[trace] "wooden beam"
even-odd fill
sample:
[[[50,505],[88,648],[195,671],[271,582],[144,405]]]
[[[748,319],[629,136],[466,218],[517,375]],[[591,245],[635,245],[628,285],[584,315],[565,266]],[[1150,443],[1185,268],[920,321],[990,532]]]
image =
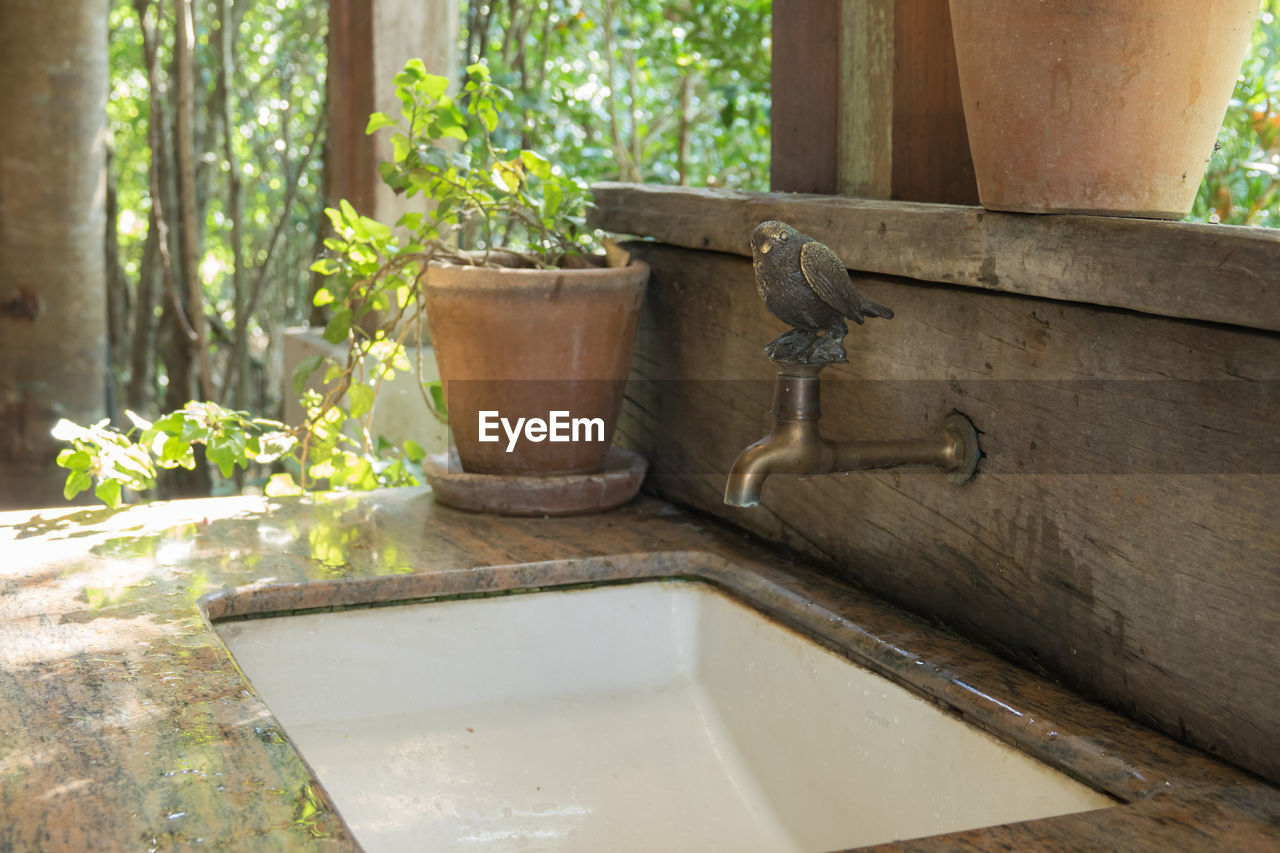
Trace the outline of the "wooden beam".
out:
[[[345,198],[361,211],[372,211],[378,178],[373,142],[364,132],[370,113],[374,111],[372,0],[330,0],[329,18],[327,90],[329,119],[326,165],[326,203],[333,205]]]
[[[459,0],[330,0],[329,71],[327,79],[330,119],[327,200],[331,205],[345,197],[361,212],[389,222],[410,208],[409,200],[397,196],[381,182],[377,170],[378,162],[392,157],[388,131],[370,138],[365,132],[370,113],[377,111],[398,115],[400,106],[391,80],[409,58],[421,57],[431,73],[453,76]]]
[[[773,15],[773,157],[771,186],[773,190],[950,203],[977,203],[977,191],[964,122],[948,7],[934,0],[846,0],[816,4],[777,0]]]
[[[895,0],[848,0],[842,3],[841,33],[838,144],[838,190],[839,194],[867,198],[889,198],[893,191],[894,127]]]
[[[894,0],[895,9],[892,57],[891,131],[892,159],[891,197],[900,200],[960,204],[978,204],[977,185],[966,130],[948,5],[932,0]]]
[[[596,226],[619,233],[649,236],[676,246],[745,254],[749,235],[757,222],[778,218],[828,244],[850,268],[868,273],[1128,309],[1151,314],[1280,331],[1280,230],[1091,216],[1047,216],[990,212],[978,207],[606,183],[595,186],[596,209],[591,220]]]
[[[837,191],[837,124],[840,112],[840,50],[841,4],[829,2],[816,3],[799,0],[774,0],[772,16],[772,71],[771,186],[775,191],[831,194]]]

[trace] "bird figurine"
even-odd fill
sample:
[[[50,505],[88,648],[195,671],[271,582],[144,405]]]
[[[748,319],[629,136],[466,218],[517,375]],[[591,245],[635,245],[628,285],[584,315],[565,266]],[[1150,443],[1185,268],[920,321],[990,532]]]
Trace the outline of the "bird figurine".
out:
[[[794,328],[780,336],[765,347],[765,353],[771,360],[812,364],[841,363],[848,362],[843,340],[848,331],[845,317],[861,325],[866,317],[893,318],[893,310],[867,298],[856,289],[843,263],[830,248],[782,222],[770,220],[756,225],[750,241],[758,292],[770,312]]]

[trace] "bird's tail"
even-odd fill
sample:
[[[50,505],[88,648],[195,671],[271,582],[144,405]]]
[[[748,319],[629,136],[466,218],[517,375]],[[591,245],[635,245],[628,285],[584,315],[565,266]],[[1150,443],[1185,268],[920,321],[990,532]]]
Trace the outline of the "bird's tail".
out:
[[[860,299],[859,310],[864,316],[868,316],[889,319],[894,318],[894,312],[888,307],[873,301],[859,294]]]

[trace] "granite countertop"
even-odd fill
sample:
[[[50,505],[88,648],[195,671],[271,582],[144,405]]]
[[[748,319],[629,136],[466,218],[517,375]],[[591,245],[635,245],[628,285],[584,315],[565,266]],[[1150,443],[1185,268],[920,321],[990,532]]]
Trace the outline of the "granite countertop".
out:
[[[644,577],[698,577],[759,603],[771,616],[918,691],[946,703],[968,720],[1123,801],[1121,807],[880,846],[880,850],[1280,849],[1280,790],[1077,697],[933,626],[816,572],[812,568],[650,498],[603,515],[555,519],[513,519],[463,513],[436,504],[426,488],[297,499],[230,498],[155,504],[113,511],[66,509],[0,514],[0,850],[110,849],[359,849],[326,794],[225,650],[209,622],[229,616]]]

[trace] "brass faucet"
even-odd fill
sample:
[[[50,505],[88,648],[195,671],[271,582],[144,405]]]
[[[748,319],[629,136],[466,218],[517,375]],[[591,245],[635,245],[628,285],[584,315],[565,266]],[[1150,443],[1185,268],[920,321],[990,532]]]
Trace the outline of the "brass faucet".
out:
[[[758,506],[765,479],[771,474],[814,475],[903,466],[934,466],[951,475],[953,482],[963,483],[973,476],[981,455],[975,428],[967,418],[955,412],[945,419],[941,432],[932,436],[912,439],[836,442],[821,436],[819,422],[821,415],[819,373],[827,364],[776,361],[780,369],[776,377],[772,412],[775,424],[770,434],[743,450],[735,460],[725,487],[724,502],[732,507]]]

